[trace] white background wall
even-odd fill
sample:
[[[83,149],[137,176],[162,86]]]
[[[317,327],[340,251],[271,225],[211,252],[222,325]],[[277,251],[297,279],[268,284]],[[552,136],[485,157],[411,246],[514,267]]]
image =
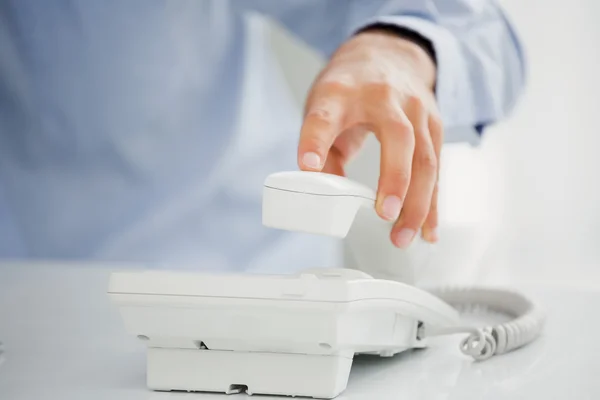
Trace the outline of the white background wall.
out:
[[[597,156],[600,140],[596,119],[599,114],[600,75],[597,71],[600,60],[600,3],[596,0],[503,0],[504,6],[520,33],[526,48],[529,66],[529,81],[527,91],[514,117],[489,130],[479,148],[449,144],[444,151],[441,196],[442,220],[441,239],[428,263],[419,265],[422,282],[450,281],[538,282],[586,285],[600,285],[600,161]],[[321,66],[321,59],[277,29],[271,40],[294,92],[300,104],[312,79]],[[351,167],[351,176],[373,184],[377,173],[377,144],[371,141],[363,157]],[[393,253],[386,262],[401,263],[404,255]]]

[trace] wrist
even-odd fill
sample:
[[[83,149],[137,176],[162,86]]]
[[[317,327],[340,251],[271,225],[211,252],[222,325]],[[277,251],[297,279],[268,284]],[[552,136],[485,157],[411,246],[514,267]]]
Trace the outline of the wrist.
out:
[[[355,37],[359,40],[364,39],[367,45],[379,47],[385,50],[388,55],[399,60],[399,64],[404,68],[409,68],[413,74],[417,76],[427,87],[434,90],[436,81],[437,71],[436,58],[433,48],[428,40],[417,34],[399,27],[391,27],[387,25],[376,25],[364,29],[358,32]]]

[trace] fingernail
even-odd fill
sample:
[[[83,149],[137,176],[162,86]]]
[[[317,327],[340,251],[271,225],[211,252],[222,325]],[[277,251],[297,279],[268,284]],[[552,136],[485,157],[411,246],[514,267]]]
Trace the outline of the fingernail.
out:
[[[408,247],[411,243],[415,234],[415,231],[410,229],[406,228],[402,229],[396,234],[395,243],[398,247],[403,248],[403,249]]]
[[[382,211],[383,217],[389,220],[396,220],[399,216],[402,206],[402,202],[400,198],[396,196],[389,196],[384,199],[382,206]]]
[[[423,231],[423,236],[426,241],[430,243],[434,243],[438,241],[439,237],[438,236],[437,229],[435,228],[424,228]]]
[[[317,153],[311,152],[309,152],[304,154],[302,159],[303,165],[309,168],[314,169],[320,169],[321,167],[321,158]]]

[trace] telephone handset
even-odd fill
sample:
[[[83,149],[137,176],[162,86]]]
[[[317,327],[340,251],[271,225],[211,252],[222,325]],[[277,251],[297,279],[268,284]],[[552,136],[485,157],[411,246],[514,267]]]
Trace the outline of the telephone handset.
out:
[[[374,208],[376,195],[373,190],[364,185],[344,177],[318,172],[291,171],[272,174],[265,180],[263,194],[263,224],[268,227],[344,238],[349,231],[355,216],[361,207]],[[506,353],[529,343],[539,336],[545,324],[545,313],[530,300],[517,292],[493,288],[476,288],[449,288],[432,290],[430,295],[458,309],[466,305],[478,305],[513,316],[513,320],[507,323],[478,329],[459,325],[430,325],[425,322],[420,327],[419,336],[426,337],[459,333],[470,333],[460,344],[461,351],[477,360],[484,360],[498,354]],[[420,290],[415,288],[413,294]],[[419,315],[412,315],[418,319]]]

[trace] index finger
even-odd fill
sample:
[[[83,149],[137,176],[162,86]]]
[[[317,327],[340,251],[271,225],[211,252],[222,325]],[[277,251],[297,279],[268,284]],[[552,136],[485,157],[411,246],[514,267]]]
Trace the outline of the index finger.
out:
[[[345,97],[336,92],[330,93],[321,89],[312,96],[307,105],[303,123],[301,130],[298,151],[298,163],[301,170],[308,170],[321,171],[325,163],[328,154],[336,138],[341,132],[343,128],[344,111],[346,102]]]

